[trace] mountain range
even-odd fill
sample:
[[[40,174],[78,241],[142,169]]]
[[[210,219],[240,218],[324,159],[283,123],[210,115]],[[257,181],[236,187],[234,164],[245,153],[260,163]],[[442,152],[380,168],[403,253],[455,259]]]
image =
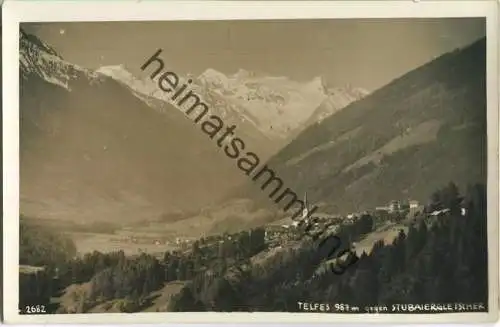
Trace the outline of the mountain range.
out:
[[[20,46],[20,152],[21,177],[20,181],[21,211],[26,215],[86,222],[104,220],[123,223],[140,221],[160,216],[169,211],[194,209],[209,205],[248,181],[229,159],[175,107],[171,105],[154,83],[130,74],[124,65],[109,66],[94,70],[81,67],[64,59],[57,51],[37,37],[21,30],[19,38]],[[296,82],[284,77],[257,76],[242,70],[229,77],[212,69],[208,69],[195,79],[194,89],[226,123],[237,123],[237,133],[248,142],[263,159],[269,158],[308,126],[339,112],[344,106],[365,96],[367,91],[350,87],[328,88],[322,78],[316,78],[308,82]]]
[[[267,144],[272,143],[275,150],[283,146],[295,135],[308,126],[319,121],[367,95],[368,91],[361,88],[345,87],[328,87],[326,81],[320,77],[316,77],[309,81],[299,82],[291,80],[286,77],[260,76],[242,69],[232,75],[227,76],[219,71],[209,68],[198,76],[185,76],[182,80],[193,79],[192,88],[210,107],[212,112],[230,123],[236,123],[239,130],[244,130],[249,137],[259,136],[266,139]],[[155,82],[147,78],[137,78],[122,65],[100,67],[97,72],[106,75],[127,86],[139,97],[147,96],[163,101],[170,102],[168,95],[159,89]],[[262,139],[255,142],[260,146]]]

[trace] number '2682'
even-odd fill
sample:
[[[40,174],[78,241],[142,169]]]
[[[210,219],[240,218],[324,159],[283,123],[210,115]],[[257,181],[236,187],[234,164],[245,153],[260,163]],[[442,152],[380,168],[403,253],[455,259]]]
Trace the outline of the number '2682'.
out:
[[[44,305],[27,305],[29,306],[25,306],[25,313],[30,314],[37,314],[46,313],[46,310]]]

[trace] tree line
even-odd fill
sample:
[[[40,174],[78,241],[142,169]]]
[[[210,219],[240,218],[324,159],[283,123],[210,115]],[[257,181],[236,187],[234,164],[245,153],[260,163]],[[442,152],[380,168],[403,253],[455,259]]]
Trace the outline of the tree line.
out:
[[[32,228],[22,220],[21,239],[30,240],[25,243],[33,245],[37,243],[50,246],[33,251],[27,247],[22,247],[20,255],[20,264],[45,268],[34,272],[20,274],[20,306],[43,304],[49,307],[51,297],[61,296],[67,286],[74,284],[90,283],[90,293],[81,299],[80,311],[82,312],[100,303],[115,299],[125,299],[127,310],[134,311],[146,304],[146,299],[151,292],[162,287],[165,282],[190,280],[207,273],[219,276],[225,273],[228,268],[240,261],[245,260],[265,249],[265,230],[261,228],[197,240],[188,251],[167,251],[161,259],[147,254],[136,256],[126,256],[123,251],[104,253],[96,251],[86,254],[82,257],[74,257],[74,244],[68,239],[49,230],[40,230],[36,233],[32,233]]]
[[[205,303],[204,310],[227,311],[299,311],[298,302],[343,303],[360,306],[371,305],[389,305],[395,303],[441,303],[445,302],[482,303],[487,305],[488,295],[486,224],[486,192],[484,186],[476,185],[469,187],[464,197],[460,196],[457,186],[451,183],[433,194],[425,211],[430,212],[438,208],[449,208],[449,213],[429,220],[425,212],[417,217],[407,233],[400,231],[392,245],[377,241],[369,253],[362,253],[357,263],[345,271],[342,275],[330,274],[314,275],[314,268],[322,259],[313,246],[292,250],[274,259],[272,270],[264,271],[258,266],[250,267],[234,279],[217,280],[208,303],[203,300],[206,295],[193,284],[189,286],[174,299],[171,309],[175,311],[191,311],[200,309],[200,303]]]
[[[146,254],[130,257],[122,252],[106,253],[93,252],[80,257],[74,257],[74,246],[68,240],[41,230],[34,231],[25,226],[21,230],[21,251],[20,262],[26,265],[46,266],[42,272],[25,275],[20,280],[20,305],[50,303],[50,298],[60,296],[65,287],[74,284],[89,283],[89,292],[81,301],[79,312],[84,312],[100,303],[118,299],[124,299],[122,311],[135,312],[147,306],[150,293],[161,288],[168,281],[187,281],[186,286],[169,301],[168,311],[299,311],[297,302],[346,303],[360,306],[366,305],[401,303],[460,302],[487,302],[486,192],[483,185],[470,186],[463,197],[452,183],[432,194],[426,209],[410,223],[407,232],[400,232],[393,243],[376,242],[371,251],[356,255],[352,248],[352,244],[374,229],[377,218],[367,213],[352,224],[343,225],[334,233],[342,243],[334,249],[327,236],[314,234],[304,226],[298,229],[297,241],[284,245],[281,251],[260,261],[255,255],[269,253],[264,227],[238,233],[207,237],[197,240],[188,251],[167,251],[161,259]],[[325,272],[319,274],[317,269],[334,257],[335,269],[345,266],[341,274]],[[444,216],[430,218],[430,211],[450,209]],[[31,238],[35,238],[48,249],[36,248]],[[349,253],[347,259],[341,259],[340,252]],[[343,260],[352,260],[348,266]]]

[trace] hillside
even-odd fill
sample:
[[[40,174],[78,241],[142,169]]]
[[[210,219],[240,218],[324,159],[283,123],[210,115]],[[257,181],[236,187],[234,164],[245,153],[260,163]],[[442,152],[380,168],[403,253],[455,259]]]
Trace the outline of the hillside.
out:
[[[99,220],[122,224],[127,222],[153,219],[170,210],[194,209],[193,204],[202,206],[210,203],[239,183],[245,178],[213,143],[180,112],[163,103],[164,112],[160,113],[132,94],[129,89],[109,78],[67,62],[51,48],[36,37],[22,32],[20,36],[20,177],[21,212],[31,216],[89,222]]]
[[[467,183],[480,182],[485,183],[486,173],[486,94],[485,85],[486,59],[485,40],[483,39],[465,48],[446,54],[404,75],[378,90],[313,126],[309,127],[271,159],[268,165],[274,169],[283,181],[299,195],[306,191],[311,202],[322,203],[322,209],[334,213],[345,213],[370,209],[398,199],[412,199],[424,201],[432,190],[452,180],[462,187]],[[251,185],[252,191],[263,200],[265,196],[256,185]],[[277,206],[266,200],[267,205]]]

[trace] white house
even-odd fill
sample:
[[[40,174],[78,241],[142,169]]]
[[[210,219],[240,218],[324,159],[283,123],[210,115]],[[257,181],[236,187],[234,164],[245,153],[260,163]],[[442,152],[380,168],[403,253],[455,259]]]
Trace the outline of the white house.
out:
[[[419,202],[415,200],[411,200],[410,199],[409,204],[410,209],[415,209],[419,207]]]
[[[450,209],[446,208],[447,209],[433,211],[430,215],[433,216],[439,216],[445,213],[451,212],[450,211]]]
[[[395,212],[400,210],[401,209],[401,205],[400,205],[399,201],[397,201],[393,200],[389,205],[389,212]]]

